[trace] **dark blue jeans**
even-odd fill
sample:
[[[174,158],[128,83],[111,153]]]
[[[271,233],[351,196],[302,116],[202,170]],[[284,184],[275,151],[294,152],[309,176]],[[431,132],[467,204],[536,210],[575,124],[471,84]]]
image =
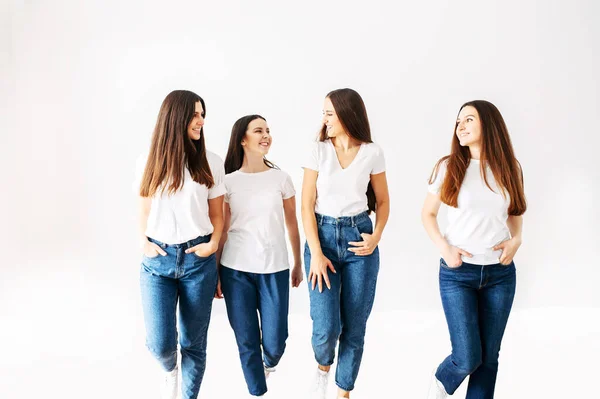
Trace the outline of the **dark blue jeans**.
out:
[[[466,399],[493,399],[498,366],[498,360],[501,342],[510,313],[516,288],[516,272],[514,262],[507,266],[500,264],[482,266],[463,262],[458,268],[450,268],[441,258],[439,277],[441,298],[449,330],[453,353],[445,359],[437,369],[436,376],[444,386],[448,394],[453,394],[467,376],[470,376]]]
[[[373,305],[379,268],[379,251],[378,247],[370,256],[359,256],[348,250],[350,241],[362,241],[361,233],[373,234],[373,225],[369,215],[365,212],[355,216],[335,218],[317,214],[316,217],[321,248],[325,256],[332,262],[337,273],[328,272],[331,289],[324,288],[321,294],[316,286],[313,291],[309,281],[310,312],[313,323],[312,345],[316,361],[323,366],[333,365],[336,345],[339,338],[338,361],[335,378],[337,386],[347,391],[353,390],[362,359],[367,320]],[[304,254],[306,274],[308,275],[310,268],[311,254],[307,243]]]
[[[260,396],[267,392],[263,363],[268,367],[275,367],[279,362],[284,352],[288,335],[289,281],[289,270],[266,274],[258,274],[235,270],[221,265],[219,269],[221,281],[221,287],[226,303],[228,318],[236,338],[243,372],[250,395]]]
[[[206,364],[206,341],[213,299],[217,281],[216,258],[214,254],[203,259],[192,253],[186,255],[185,250],[193,246],[210,240],[210,235],[197,238],[182,244],[168,245],[153,239],[149,240],[159,245],[166,252],[168,256],[144,257],[141,266],[140,279],[142,302],[146,332],[146,345],[155,358],[159,361],[166,372],[175,369],[177,358],[177,340],[178,336],[176,314],[177,305],[179,301],[179,342],[181,349],[182,392],[184,399],[195,399],[198,395]]]

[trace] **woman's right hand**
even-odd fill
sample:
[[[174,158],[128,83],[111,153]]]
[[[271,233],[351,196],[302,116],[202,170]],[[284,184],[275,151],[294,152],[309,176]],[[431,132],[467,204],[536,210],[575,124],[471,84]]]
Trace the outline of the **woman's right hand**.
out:
[[[456,268],[462,265],[462,261],[461,254],[470,258],[472,255],[466,251],[454,246],[448,245],[442,252],[442,257],[446,263],[448,267],[452,268]]]
[[[222,291],[220,277],[218,279],[217,285],[214,296],[215,299],[223,299],[224,297]]]
[[[144,255],[149,258],[157,257],[159,253],[161,256],[166,256],[167,254],[162,248],[155,243],[152,242],[147,239],[143,242],[142,250]]]
[[[312,284],[312,290],[314,290],[317,284],[319,289],[320,294],[323,290],[323,280],[328,289],[331,289],[331,285],[329,279],[327,270],[330,269],[332,273],[336,273],[335,269],[331,261],[327,258],[322,254],[317,254],[311,257],[308,279]]]

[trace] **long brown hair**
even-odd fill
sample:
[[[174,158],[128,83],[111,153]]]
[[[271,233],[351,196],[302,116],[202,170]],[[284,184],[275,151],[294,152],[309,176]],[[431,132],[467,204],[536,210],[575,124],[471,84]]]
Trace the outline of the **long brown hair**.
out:
[[[515,156],[509,133],[501,113],[492,103],[482,100],[474,100],[462,105],[458,113],[467,106],[472,106],[477,110],[481,126],[482,142],[480,158],[480,172],[486,185],[492,190],[487,178],[487,166],[491,170],[497,185],[503,194],[508,193],[510,200],[508,214],[516,216],[524,214],[527,207],[524,191],[523,174],[519,163]],[[441,201],[449,206],[458,207],[458,195],[471,159],[469,147],[461,146],[456,133],[457,125],[455,125],[451,147],[451,154],[440,159],[436,165],[430,177],[429,184],[433,183],[442,163],[446,161],[446,173],[440,191]]]
[[[332,91],[325,98],[329,98],[333,106],[342,126],[349,136],[362,143],[372,143],[370,126],[365,105],[360,95],[354,90],[347,88],[343,88]],[[370,182],[367,188],[367,201],[369,212],[376,212],[376,197],[374,191]],[[323,124],[319,133],[319,141],[323,142],[328,139],[327,132],[327,127]]]
[[[227,154],[224,162],[225,172],[227,174],[233,173],[242,167],[244,156],[244,151],[241,143],[245,136],[249,125],[251,122],[257,119],[261,119],[266,122],[265,118],[256,114],[245,116],[237,120],[233,125]],[[274,164],[265,158],[263,160],[266,165],[271,168],[278,168]]]
[[[177,90],[169,93],[162,103],[155,128],[152,137],[150,149],[140,188],[140,196],[145,197],[151,197],[158,192],[172,194],[183,188],[185,168],[188,169],[193,180],[210,188],[215,184],[212,175],[207,159],[203,127],[201,131],[199,140],[192,140],[188,135],[188,127],[195,114],[195,105],[199,100],[206,116],[206,109],[204,100],[194,92],[183,90]]]

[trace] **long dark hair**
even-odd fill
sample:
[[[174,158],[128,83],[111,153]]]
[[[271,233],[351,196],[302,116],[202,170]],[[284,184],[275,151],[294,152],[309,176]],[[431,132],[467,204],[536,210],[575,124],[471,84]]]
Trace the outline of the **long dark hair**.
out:
[[[329,98],[344,129],[350,137],[362,143],[372,143],[370,126],[365,105],[360,95],[354,90],[347,88],[343,88],[332,91],[325,98]],[[376,197],[374,191],[370,182],[367,188],[367,201],[369,212],[376,212]],[[324,141],[328,139],[327,132],[327,127],[323,124],[319,133],[319,141]]]
[[[478,112],[481,125],[482,142],[480,158],[480,169],[485,183],[491,191],[486,172],[488,165],[491,170],[497,185],[504,192],[508,192],[510,199],[510,204],[508,210],[509,215],[519,216],[525,213],[527,206],[524,190],[523,176],[520,164],[515,156],[511,140],[504,120],[497,107],[488,101],[480,100],[475,100],[463,104],[459,111],[468,106],[474,107]],[[456,133],[457,125],[455,125],[451,147],[451,154],[440,159],[436,165],[430,177],[430,184],[435,180],[441,163],[447,161],[446,174],[440,190],[441,201],[450,206],[458,207],[458,195],[471,159],[470,151],[467,146],[462,147]]]
[[[207,159],[203,127],[201,131],[199,140],[192,140],[188,135],[188,127],[195,114],[195,104],[200,101],[206,116],[206,108],[204,100],[195,93],[185,90],[175,90],[168,94],[161,106],[155,128],[152,137],[150,149],[140,188],[140,195],[144,197],[150,197],[159,191],[162,193],[166,190],[168,194],[172,194],[182,188],[184,181],[184,166],[188,169],[193,180],[210,188],[215,184],[212,175]]]
[[[246,134],[249,124],[256,119],[261,119],[266,122],[265,118],[256,114],[255,114],[242,117],[235,122],[232,128],[228,150],[224,163],[225,171],[226,175],[232,173],[238,170],[242,167],[244,156],[244,152],[242,142]],[[271,168],[276,168],[278,167],[265,158],[263,158],[264,164]]]

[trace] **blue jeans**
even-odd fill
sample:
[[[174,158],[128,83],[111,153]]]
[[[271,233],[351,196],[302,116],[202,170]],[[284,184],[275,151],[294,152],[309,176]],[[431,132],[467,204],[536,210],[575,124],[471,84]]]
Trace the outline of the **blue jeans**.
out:
[[[310,312],[313,323],[312,345],[316,361],[323,366],[333,365],[336,345],[339,338],[338,361],[335,380],[338,387],[350,392],[354,387],[362,358],[367,321],[373,305],[379,268],[379,251],[377,247],[372,254],[367,256],[359,256],[348,250],[350,241],[362,241],[361,233],[373,234],[373,225],[367,213],[365,212],[355,216],[335,218],[316,214],[318,232],[321,248],[324,254],[332,263],[337,273],[328,272],[331,288],[324,287],[323,293],[319,293],[318,288],[312,289],[309,281]],[[307,277],[310,269],[311,254],[307,243],[304,252],[305,266]]]
[[[514,262],[507,266],[500,264],[482,266],[463,262],[458,268],[451,268],[441,259],[439,277],[441,298],[450,334],[452,353],[439,366],[435,375],[449,394],[453,394],[467,376],[470,376],[466,399],[493,399],[498,366],[498,360],[501,342],[510,313],[516,288],[516,272]]]
[[[206,341],[213,299],[217,282],[216,258],[214,254],[203,259],[192,253],[187,255],[184,251],[192,246],[210,241],[210,235],[197,238],[181,244],[169,245],[150,239],[164,250],[168,256],[144,257],[141,268],[140,279],[142,301],[146,331],[146,344],[151,353],[160,363],[165,371],[171,371],[176,367],[178,331],[176,325],[176,308],[179,301],[179,342],[181,349],[182,394],[184,399],[195,399],[199,391],[206,365]]]
[[[236,338],[242,368],[250,395],[259,396],[267,392],[263,363],[268,367],[275,367],[279,362],[284,352],[288,335],[289,281],[289,270],[266,274],[249,273],[232,269],[221,265],[219,269],[222,290],[226,303],[228,318]]]

